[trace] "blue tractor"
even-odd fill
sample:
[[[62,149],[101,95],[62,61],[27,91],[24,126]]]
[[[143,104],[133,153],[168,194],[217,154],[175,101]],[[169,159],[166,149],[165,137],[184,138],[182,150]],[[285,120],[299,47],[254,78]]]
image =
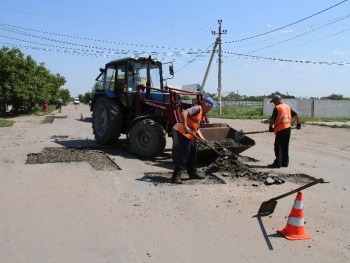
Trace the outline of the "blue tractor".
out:
[[[151,158],[159,155],[163,153],[166,145],[166,135],[172,136],[172,128],[177,122],[181,122],[180,112],[182,108],[190,107],[192,103],[182,103],[180,99],[181,93],[189,96],[193,95],[198,100],[204,100],[201,94],[187,92],[162,86],[165,79],[163,76],[162,63],[150,57],[145,57],[135,58],[131,57],[112,61],[106,64],[105,67],[100,69],[100,73],[96,80],[100,83],[99,88],[95,91],[90,107],[92,114],[92,126],[93,132],[98,143],[105,145],[110,145],[116,143],[121,134],[125,134],[127,138],[129,149],[132,153],[141,158]],[[169,69],[169,76],[173,77],[174,73],[172,64],[170,62]]]
[[[167,79],[163,77],[162,63],[150,57],[135,58],[131,57],[112,61],[106,64],[104,68],[100,68],[100,73],[96,79],[99,83],[99,87],[95,91],[90,106],[92,112],[92,129],[98,143],[105,145],[111,145],[117,142],[122,134],[126,135],[129,150],[139,158],[151,158],[161,155],[165,149],[167,136],[173,137],[173,160],[177,149],[177,143],[176,136],[173,136],[173,126],[181,121],[181,111],[203,101],[203,94],[199,92],[190,92],[163,86],[163,82]],[[236,131],[226,124],[209,124],[208,118],[205,114],[200,127],[205,138],[210,141],[224,141],[228,139],[233,139]],[[227,146],[237,154],[252,146],[255,142],[247,137],[238,144],[234,143]],[[198,157],[213,154],[209,149],[204,149],[198,152]],[[174,74],[173,65],[169,64],[169,75],[171,79]],[[181,101],[182,97],[186,97],[187,101]]]

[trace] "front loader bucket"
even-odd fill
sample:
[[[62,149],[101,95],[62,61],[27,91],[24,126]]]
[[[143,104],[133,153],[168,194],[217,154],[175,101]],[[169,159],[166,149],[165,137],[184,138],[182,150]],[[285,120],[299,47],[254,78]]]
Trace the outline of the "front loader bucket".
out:
[[[222,146],[237,155],[255,145],[255,141],[247,136],[243,139],[238,142],[235,141],[235,133],[238,131],[231,127],[226,123],[203,123],[200,127],[200,131],[201,131],[205,139],[215,145],[219,145],[216,150],[220,152]],[[202,148],[202,147],[198,149],[198,154],[197,159],[201,160],[213,155],[213,151],[206,147]]]
[[[255,145],[255,141],[250,138],[246,136],[238,142],[235,141],[235,134],[237,131],[225,123],[205,123],[200,125],[200,129],[206,141],[210,143],[218,152],[222,151],[223,147],[237,155]],[[198,147],[197,156],[197,160],[204,160],[209,158],[216,154],[210,147]],[[173,129],[173,136],[172,157],[174,162],[176,161],[178,154],[178,137],[176,136],[181,136]]]

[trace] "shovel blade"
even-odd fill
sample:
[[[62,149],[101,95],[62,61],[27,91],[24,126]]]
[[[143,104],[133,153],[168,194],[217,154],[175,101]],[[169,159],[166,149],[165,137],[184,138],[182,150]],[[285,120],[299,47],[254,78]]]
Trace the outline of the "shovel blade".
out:
[[[267,201],[266,201],[262,203],[259,209],[258,214],[258,215],[262,216],[266,216],[272,214],[274,211],[277,204],[277,200],[272,199]]]
[[[235,132],[234,136],[234,140],[237,142],[238,142],[244,139],[245,137],[245,132],[244,134],[243,130],[241,130],[236,132]]]

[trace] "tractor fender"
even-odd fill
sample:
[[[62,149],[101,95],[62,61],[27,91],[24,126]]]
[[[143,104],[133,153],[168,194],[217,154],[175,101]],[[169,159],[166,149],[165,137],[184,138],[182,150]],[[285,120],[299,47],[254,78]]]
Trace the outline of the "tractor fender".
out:
[[[90,107],[90,111],[93,111],[94,106],[97,100],[101,97],[106,97],[110,99],[116,99],[117,97],[115,93],[111,91],[106,91],[108,92],[102,91],[96,91],[94,94]]]

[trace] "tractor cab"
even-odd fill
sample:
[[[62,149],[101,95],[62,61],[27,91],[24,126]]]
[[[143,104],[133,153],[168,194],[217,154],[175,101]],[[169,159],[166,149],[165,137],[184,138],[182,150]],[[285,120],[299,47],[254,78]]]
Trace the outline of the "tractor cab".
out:
[[[100,73],[96,79],[100,84],[99,90],[102,90],[106,92],[111,91],[118,93],[123,92],[128,92],[137,91],[137,86],[140,85],[159,89],[163,90],[162,64],[154,59],[150,58],[141,57],[139,58],[131,58],[116,60],[110,62],[106,64],[105,68],[100,68]],[[173,74],[172,67],[171,68],[170,74]]]

